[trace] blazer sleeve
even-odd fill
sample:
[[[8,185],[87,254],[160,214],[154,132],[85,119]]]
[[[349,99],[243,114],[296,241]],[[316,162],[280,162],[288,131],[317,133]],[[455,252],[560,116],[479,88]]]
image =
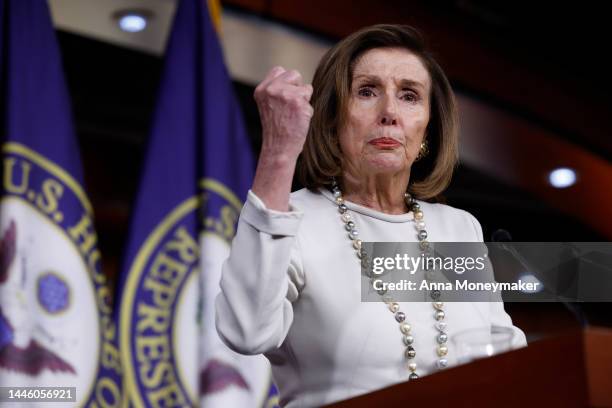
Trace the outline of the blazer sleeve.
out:
[[[229,256],[223,265],[220,285],[221,291],[215,301],[215,319],[217,331],[223,342],[236,352],[249,355],[265,353],[279,347],[283,342],[291,326],[293,319],[292,302],[296,301],[305,283],[301,260],[296,237],[298,232],[303,213],[290,206],[290,212],[281,212],[268,209],[265,205],[253,192],[249,190],[247,200],[240,214],[236,235],[232,243]]]
[[[512,348],[519,348],[527,346],[526,336],[522,330],[514,325],[511,318],[507,312],[505,311],[503,301],[489,301],[489,307],[492,326],[500,326],[513,328],[514,334],[512,344]],[[475,231],[477,242],[484,242],[482,228],[477,219],[472,215],[468,213]]]

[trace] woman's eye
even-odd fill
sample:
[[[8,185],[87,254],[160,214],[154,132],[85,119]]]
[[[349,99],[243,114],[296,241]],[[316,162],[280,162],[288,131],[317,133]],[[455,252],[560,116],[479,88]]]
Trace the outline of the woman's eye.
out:
[[[414,102],[418,100],[418,95],[413,92],[407,92],[402,95],[402,99],[403,99],[410,102]]]
[[[372,88],[370,87],[363,87],[358,90],[358,94],[361,96],[368,97],[373,96],[375,95]]]

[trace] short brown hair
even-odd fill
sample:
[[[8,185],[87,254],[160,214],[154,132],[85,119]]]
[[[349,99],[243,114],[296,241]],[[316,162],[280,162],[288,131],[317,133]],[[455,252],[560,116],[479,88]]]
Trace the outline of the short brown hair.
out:
[[[380,24],[364,28],[343,39],[323,56],[316,70],[312,84],[314,89],[311,101],[314,111],[309,131],[303,151],[298,162],[297,174],[301,183],[312,191],[329,185],[332,177],[341,178],[342,153],[338,142],[338,130],[346,118],[354,65],[360,56],[369,50],[377,48],[402,48],[410,51],[420,58],[431,78],[430,117],[426,132],[429,153],[422,159],[413,163],[408,191],[420,199],[431,199],[443,192],[450,182],[458,157],[458,116],[454,95],[446,75],[425,46],[424,41],[420,33],[411,26],[403,25]]]

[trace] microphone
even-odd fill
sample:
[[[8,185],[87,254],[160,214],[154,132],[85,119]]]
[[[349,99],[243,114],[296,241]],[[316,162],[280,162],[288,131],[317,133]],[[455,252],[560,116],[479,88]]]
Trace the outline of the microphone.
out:
[[[491,238],[491,242],[512,242],[512,238],[510,233],[507,230],[503,229],[498,229],[492,233]]]
[[[499,247],[509,253],[525,270],[533,274],[546,286],[550,287],[551,282],[546,279],[545,274],[538,273],[539,270],[529,262],[511,245],[503,244],[507,242],[513,242],[511,234],[506,229],[498,229],[491,234],[491,242],[500,243]],[[560,301],[576,318],[583,327],[587,327],[588,323],[586,316],[580,304],[566,301],[561,299]]]

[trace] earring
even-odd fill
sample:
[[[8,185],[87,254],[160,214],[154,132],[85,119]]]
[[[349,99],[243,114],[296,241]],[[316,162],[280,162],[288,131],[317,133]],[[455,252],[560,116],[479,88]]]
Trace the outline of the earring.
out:
[[[427,139],[424,139],[421,144],[420,147],[419,152],[416,158],[415,157],[415,162],[420,160],[425,157],[429,153],[429,149],[427,141]]]

